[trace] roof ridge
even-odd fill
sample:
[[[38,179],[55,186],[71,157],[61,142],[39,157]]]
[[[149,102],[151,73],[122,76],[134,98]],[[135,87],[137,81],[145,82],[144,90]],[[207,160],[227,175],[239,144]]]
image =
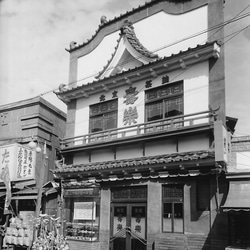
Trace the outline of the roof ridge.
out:
[[[149,6],[153,3],[156,2],[160,2],[165,1],[167,0],[151,0],[149,1],[144,1],[146,2],[142,5],[138,5],[140,6],[130,9],[132,10],[126,11],[126,12],[109,20],[106,19],[108,18],[104,15],[100,18],[101,22],[101,24],[99,24],[97,29],[96,29],[94,34],[90,37],[92,38],[87,39],[87,41],[82,43],[83,44],[75,45],[78,43],[74,42],[71,42],[70,45],[70,49],[64,49],[69,52],[70,52],[75,50],[86,45],[92,41],[97,35],[100,31],[102,29],[106,26],[107,26],[115,22],[117,22],[117,20],[121,19],[133,13]]]

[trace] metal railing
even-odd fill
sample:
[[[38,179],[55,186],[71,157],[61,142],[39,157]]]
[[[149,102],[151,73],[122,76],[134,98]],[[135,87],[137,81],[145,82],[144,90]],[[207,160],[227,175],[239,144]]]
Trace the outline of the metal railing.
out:
[[[192,114],[176,116],[164,119],[134,125],[107,130],[78,136],[63,139],[61,143],[62,148],[69,147],[105,142],[116,140],[123,139],[130,137],[136,137],[154,133],[166,132],[176,130],[181,130],[188,127],[197,126],[204,124],[209,124],[214,115],[209,111],[202,111],[204,112],[192,113]]]

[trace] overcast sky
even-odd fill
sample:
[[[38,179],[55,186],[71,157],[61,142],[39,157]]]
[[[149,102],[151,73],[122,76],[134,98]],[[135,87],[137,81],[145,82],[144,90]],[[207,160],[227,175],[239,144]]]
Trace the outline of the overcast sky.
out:
[[[96,0],[94,1],[78,0],[0,0],[0,105],[2,105],[34,97],[43,93],[48,93],[43,95],[45,99],[49,100],[59,107],[65,110],[65,106],[56,98],[51,90],[57,89],[60,83],[68,83],[69,59],[69,55],[65,48],[69,48],[69,43],[74,40],[79,44],[85,42],[94,34],[98,27],[102,15],[106,15],[109,20],[146,2],[142,0]],[[233,38],[230,36],[226,38],[225,48],[226,56],[226,94],[227,116],[231,116],[239,119],[236,128],[235,135],[239,136],[246,135],[250,135],[250,28],[246,28],[250,23],[250,15],[230,24],[225,27],[225,36],[244,29]],[[250,4],[249,0],[225,0],[225,20],[229,20],[237,15],[245,15],[250,12]]]

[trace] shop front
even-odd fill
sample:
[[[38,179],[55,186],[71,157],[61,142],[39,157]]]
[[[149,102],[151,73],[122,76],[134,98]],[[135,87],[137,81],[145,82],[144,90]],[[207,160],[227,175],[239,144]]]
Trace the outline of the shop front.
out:
[[[229,190],[226,202],[223,206],[223,210],[228,214],[229,228],[229,232],[230,245],[225,249],[250,249],[250,198],[249,200],[250,188],[249,173],[240,173],[240,178],[238,173],[228,174],[229,182]]]
[[[218,213],[222,198],[218,191],[218,182],[220,186],[220,190],[224,192],[225,183],[222,170],[215,168],[219,166],[213,164],[214,156],[203,152],[203,160],[192,160],[191,156],[186,163],[182,162],[182,169],[180,169],[179,161],[180,157],[185,157],[185,154],[181,155],[175,154],[177,161],[168,164],[168,171],[164,170],[167,164],[162,164],[164,157],[159,158],[157,164],[155,157],[142,158],[119,161],[123,168],[118,168],[118,161],[114,163],[114,167],[110,168],[110,163],[94,164],[82,167],[78,166],[61,169],[56,171],[56,175],[61,176],[63,185],[65,233],[70,249],[130,250],[167,249],[177,245],[177,249],[186,249],[190,247],[215,247],[215,243],[220,248],[225,246],[226,231],[219,227],[212,226],[218,233],[211,236],[211,224],[216,220],[223,220],[223,216]],[[138,172],[131,166],[131,162],[135,163],[144,161]],[[195,165],[199,162],[200,168],[195,170]],[[195,156],[202,154],[196,151]]]
[[[125,250],[128,249],[134,250],[135,249],[142,250],[146,250],[147,240],[146,241],[147,236],[146,232],[147,226],[147,186],[140,186],[138,187],[133,187],[115,188],[111,190],[111,224],[110,228],[111,233],[110,242],[111,249]]]

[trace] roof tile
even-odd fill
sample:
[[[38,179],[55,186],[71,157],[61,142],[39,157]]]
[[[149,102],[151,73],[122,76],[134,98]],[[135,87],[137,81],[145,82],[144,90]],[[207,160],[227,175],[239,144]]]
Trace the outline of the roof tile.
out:
[[[70,165],[66,165],[59,169],[55,169],[54,172],[55,174],[59,173],[76,172],[85,172],[99,170],[108,169],[112,169],[124,167],[131,167],[141,165],[147,165],[154,164],[167,163],[183,161],[196,161],[200,159],[205,159],[212,158],[216,157],[214,151],[206,150],[202,151],[197,151],[182,153],[177,153],[161,155],[154,156],[144,157],[129,159],[118,160],[103,162],[99,162],[84,164]]]

